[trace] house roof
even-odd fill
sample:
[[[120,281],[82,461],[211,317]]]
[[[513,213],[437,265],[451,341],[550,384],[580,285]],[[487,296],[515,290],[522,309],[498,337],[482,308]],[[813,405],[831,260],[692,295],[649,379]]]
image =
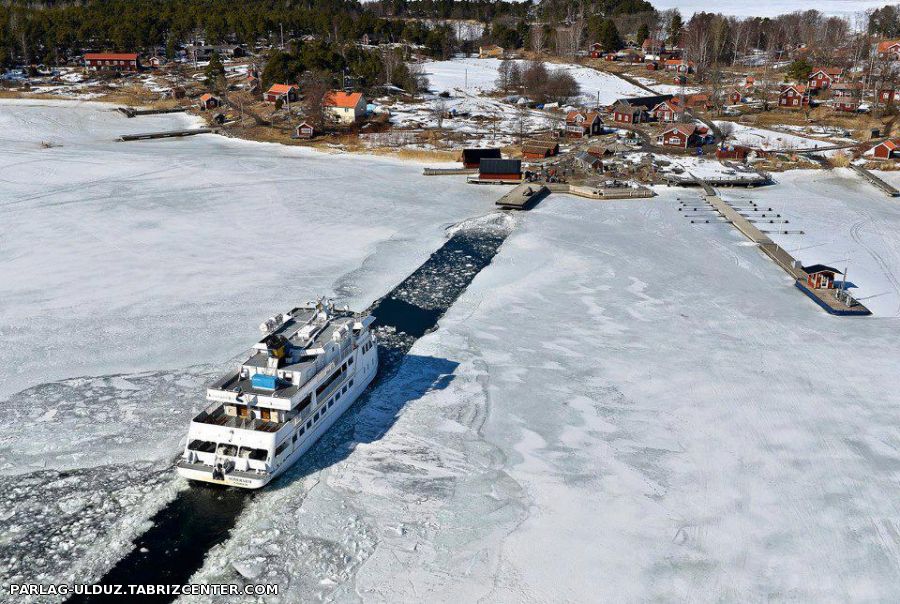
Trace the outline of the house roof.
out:
[[[208,101],[216,98],[213,94],[209,93],[206,93],[202,95],[201,94],[200,99],[201,101],[206,102]]]
[[[820,264],[816,264],[812,265],[803,267],[803,269],[806,273],[811,275],[823,272],[831,272],[837,274],[843,274],[842,272],[832,267],[826,265]]]
[[[541,142],[527,142],[523,145],[522,150],[523,154],[546,155],[550,155],[556,151],[557,145]]]
[[[342,91],[333,91],[328,92],[325,97],[323,103],[327,107],[331,107],[352,108],[356,106],[362,98],[362,93],[358,92],[349,93]]]
[[[890,40],[886,41],[883,41],[878,44],[877,49],[878,52],[884,52],[888,51],[892,47],[900,45],[900,40]]]
[[[805,85],[795,84],[787,85],[782,88],[781,93],[782,94],[792,89],[799,94],[805,93],[807,88]]]
[[[498,159],[502,157],[500,148],[469,148],[462,150],[461,157],[462,161],[467,163],[471,161],[473,162],[485,158],[494,158]]]
[[[572,110],[567,113],[566,118],[566,123],[574,123],[579,116],[586,117],[582,112],[576,110]]]
[[[135,53],[86,53],[83,59],[100,60],[137,60],[139,54]]]
[[[892,151],[900,148],[900,139],[893,140],[887,140],[880,143],[872,148],[883,146],[887,148],[888,150]]]
[[[835,67],[819,67],[813,69],[810,75],[810,78],[820,72],[821,72],[829,76],[838,76],[843,73],[843,69]]]
[[[273,84],[268,91],[268,93],[277,94],[288,94],[292,89],[299,90],[299,86],[295,84]]]
[[[687,137],[689,137],[694,134],[697,129],[696,125],[692,124],[674,124],[665,130],[663,134],[668,133],[674,130],[682,134]]]

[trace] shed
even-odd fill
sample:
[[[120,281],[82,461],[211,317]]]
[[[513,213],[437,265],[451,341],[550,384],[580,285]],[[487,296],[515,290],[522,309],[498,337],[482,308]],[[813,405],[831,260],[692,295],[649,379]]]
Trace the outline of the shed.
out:
[[[482,159],[499,159],[503,157],[499,148],[470,148],[462,150],[459,160],[463,163],[464,168],[478,168]]]
[[[522,175],[521,160],[515,159],[504,159],[486,158],[481,160],[479,167],[479,178],[483,180],[518,181],[522,180]]]
[[[201,95],[198,103],[200,110],[208,110],[213,109],[218,107],[222,104],[219,99],[210,93],[206,93]]]
[[[559,144],[554,141],[526,141],[522,148],[523,159],[543,159],[558,155],[559,151]]]
[[[897,159],[900,155],[900,139],[886,140],[882,142],[872,148],[874,157],[880,159]]]
[[[603,167],[603,163],[601,159],[585,151],[578,152],[575,157],[575,162],[584,169],[591,172],[597,172],[601,171]]]
[[[830,266],[819,264],[803,267],[803,269],[807,274],[807,286],[814,289],[819,288],[830,289],[834,287],[834,283],[835,275],[843,274],[838,270]]]
[[[297,126],[295,130],[295,138],[302,139],[310,139],[314,137],[315,131],[314,127],[309,123],[304,121]]]

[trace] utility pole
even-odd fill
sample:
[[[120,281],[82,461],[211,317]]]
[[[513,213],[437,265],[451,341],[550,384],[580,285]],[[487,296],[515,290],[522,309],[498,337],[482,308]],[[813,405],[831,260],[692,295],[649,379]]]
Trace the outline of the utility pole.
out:
[[[280,35],[281,41],[280,48],[283,52],[284,48],[284,41],[283,24],[281,23],[279,24],[280,28]]]

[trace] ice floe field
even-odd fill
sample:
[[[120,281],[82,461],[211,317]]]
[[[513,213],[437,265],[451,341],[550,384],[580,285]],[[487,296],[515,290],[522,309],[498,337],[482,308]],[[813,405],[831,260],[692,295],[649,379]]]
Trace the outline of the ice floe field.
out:
[[[211,551],[194,581],[278,581],[281,602],[314,601],[893,601],[900,598],[900,515],[896,470],[900,463],[900,401],[893,384],[898,361],[900,206],[846,170],[780,173],[774,187],[722,194],[778,205],[805,234],[777,240],[805,262],[837,263],[850,256],[850,279],[875,314],[863,320],[829,317],[793,287],[789,278],[726,224],[692,225],[676,211],[678,199],[697,198],[697,191],[662,188],[654,199],[598,202],[555,194],[530,212],[514,216],[514,231],[433,332],[418,341],[394,377],[380,384],[339,441],[348,454],[281,480],[248,502],[229,540]],[[4,210],[0,255],[0,363],[0,555],[1,578],[94,581],[122,555],[155,511],[187,486],[167,470],[207,382],[252,342],[260,319],[323,292],[362,309],[405,277],[444,241],[447,226],[491,212],[497,189],[420,176],[421,165],[374,157],[324,154],[208,136],[156,142],[115,143],[115,134],[185,126],[184,117],[126,118],[97,103],[0,103],[0,203]]]

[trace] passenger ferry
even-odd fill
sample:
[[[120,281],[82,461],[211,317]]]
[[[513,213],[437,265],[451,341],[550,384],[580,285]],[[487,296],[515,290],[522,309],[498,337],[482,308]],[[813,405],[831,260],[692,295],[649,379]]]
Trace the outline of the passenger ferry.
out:
[[[251,350],[249,358],[236,370],[224,376],[207,389],[206,398],[210,404],[191,421],[184,453],[177,465],[178,473],[188,479],[253,489],[261,488],[297,461],[354,402],[376,375],[378,363],[376,341],[369,329],[374,317],[355,315],[347,310],[336,310],[332,302],[322,299],[268,319],[259,327],[265,335]]]

